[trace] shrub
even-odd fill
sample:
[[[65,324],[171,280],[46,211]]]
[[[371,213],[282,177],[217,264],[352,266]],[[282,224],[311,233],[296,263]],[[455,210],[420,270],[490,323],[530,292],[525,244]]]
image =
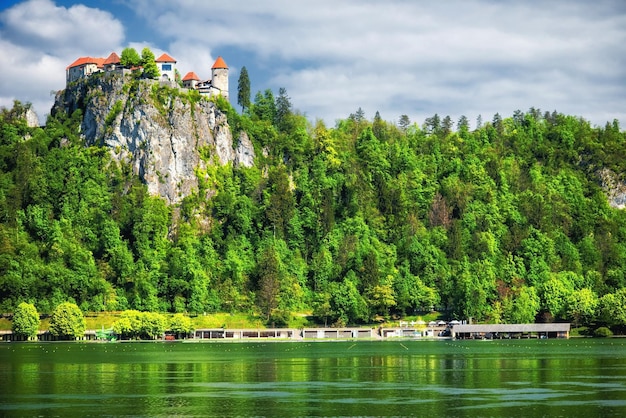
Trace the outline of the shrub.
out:
[[[190,318],[182,314],[179,313],[172,316],[170,323],[169,330],[175,333],[177,338],[183,337],[193,332],[194,328],[192,322]]]
[[[598,327],[594,332],[594,336],[597,337],[609,337],[613,335],[613,333],[609,328],[605,327]]]
[[[162,335],[166,327],[166,321],[164,316],[158,313],[146,312],[142,312],[135,310],[128,310],[121,313],[120,319],[113,324],[113,331],[123,338],[130,338],[134,339],[139,338],[155,339]]]
[[[50,320],[50,325],[49,330],[51,334],[62,339],[75,339],[83,336],[86,328],[86,322],[83,313],[77,305],[69,302],[59,304],[52,314]]]
[[[27,339],[36,336],[40,324],[39,315],[34,305],[29,303],[22,302],[18,306],[14,313],[12,323],[12,333],[19,338],[25,338]]]

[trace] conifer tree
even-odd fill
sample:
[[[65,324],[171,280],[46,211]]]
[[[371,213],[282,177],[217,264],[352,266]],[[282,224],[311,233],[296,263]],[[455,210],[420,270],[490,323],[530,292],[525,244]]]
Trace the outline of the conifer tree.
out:
[[[406,114],[402,114],[404,115],[401,115],[398,124],[399,128],[405,133],[410,124],[411,123],[409,118]]]
[[[279,90],[279,94],[276,100],[276,117],[275,124],[281,131],[285,131],[289,129],[288,118],[292,113],[291,109],[292,105],[291,104],[290,99],[285,88],[281,87]]]
[[[245,66],[243,66],[239,77],[238,84],[238,104],[242,106],[242,112],[243,112],[250,107],[250,82],[247,70]]]

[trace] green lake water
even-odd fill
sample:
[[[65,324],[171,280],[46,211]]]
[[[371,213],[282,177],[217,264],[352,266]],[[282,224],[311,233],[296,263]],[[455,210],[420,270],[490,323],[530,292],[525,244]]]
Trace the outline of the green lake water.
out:
[[[573,339],[565,340],[439,341],[252,342],[248,343],[0,343],[0,416],[264,416],[279,417],[302,416],[391,416],[466,417],[499,416],[626,417],[626,339]]]

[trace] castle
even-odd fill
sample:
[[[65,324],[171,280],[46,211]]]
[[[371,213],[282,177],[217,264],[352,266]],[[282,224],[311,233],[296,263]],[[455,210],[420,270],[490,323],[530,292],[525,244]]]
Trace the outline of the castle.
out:
[[[195,72],[189,72],[181,80],[184,88],[190,89],[194,89],[203,94],[214,96],[220,95],[227,99],[229,95],[228,90],[228,76],[229,68],[221,56],[219,56],[211,68],[211,78],[206,80],[201,80]],[[122,66],[120,58],[114,51],[106,58],[81,57],[76,60],[66,68],[66,84],[70,83],[99,72],[116,72],[124,74],[133,70]],[[164,53],[155,60],[160,73],[159,81],[176,83],[176,65],[177,61],[168,54]]]

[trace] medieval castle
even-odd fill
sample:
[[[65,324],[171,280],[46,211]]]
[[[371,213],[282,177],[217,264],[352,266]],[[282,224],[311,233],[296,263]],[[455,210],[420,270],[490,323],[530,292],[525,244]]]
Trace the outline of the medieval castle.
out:
[[[214,96],[221,95],[228,100],[228,66],[220,55],[216,60],[211,69],[211,78],[207,80],[201,80],[195,72],[189,72],[181,80],[184,88],[194,89],[203,94]],[[66,80],[67,84],[99,72],[118,72],[123,74],[133,70],[121,66],[120,58],[114,51],[106,58],[80,57],[66,68]],[[160,73],[159,81],[176,83],[176,60],[167,54],[164,53],[155,60]]]

